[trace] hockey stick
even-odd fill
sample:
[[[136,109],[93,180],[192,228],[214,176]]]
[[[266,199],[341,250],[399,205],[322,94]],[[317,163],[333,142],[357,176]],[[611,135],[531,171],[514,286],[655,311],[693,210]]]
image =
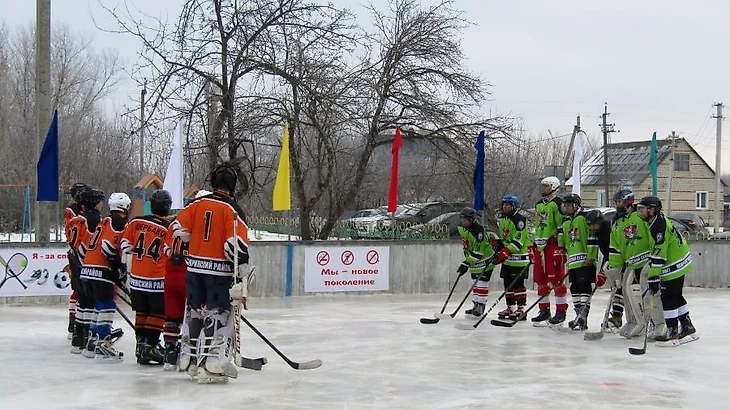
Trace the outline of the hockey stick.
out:
[[[460,303],[454,311],[450,314],[435,314],[436,319],[453,319],[471,294],[479,279],[478,278],[473,281],[473,283],[470,288],[465,295]]]
[[[4,258],[0,255],[0,263],[5,269],[5,275],[4,279],[0,283],[0,288],[2,288],[8,279],[11,277],[15,278],[21,285],[25,290],[28,287],[20,280],[19,276],[25,269],[27,267],[28,261],[27,257],[21,253],[14,253],[9,259],[7,263]]]
[[[248,326],[276,353],[292,368],[298,370],[305,370],[319,368],[322,364],[322,360],[316,359],[306,362],[295,362],[291,360],[286,356],[274,345],[251,323],[241,314],[240,319]]]
[[[501,295],[497,299],[493,304],[487,311],[483,313],[482,317],[475,323],[471,325],[464,323],[458,323],[454,326],[458,329],[463,330],[475,330],[484,320],[488,315],[504,297],[508,291],[512,289],[525,272],[527,272],[530,265],[530,263],[522,269],[522,270],[505,289]]]
[[[119,306],[115,304],[115,308],[117,312],[128,324],[132,329],[134,331],[136,330],[134,325],[130,318],[123,312]]]
[[[651,295],[650,300],[650,305],[648,309],[645,309],[643,301],[645,296],[649,291],[648,287],[642,295],[640,307],[644,316],[646,328],[644,334],[643,344],[642,348],[637,348],[629,347],[628,352],[632,355],[642,355],[646,353],[647,346],[648,342],[649,326],[650,316],[654,306],[655,295]]]
[[[597,332],[588,332],[584,333],[584,340],[586,341],[599,340],[603,338],[606,329],[608,325],[608,317],[610,313],[613,304],[613,300],[617,291],[618,287],[614,286],[609,297],[607,306],[604,315],[600,330]]]
[[[587,302],[580,307],[582,308],[578,311],[576,321],[578,317],[583,317],[584,313],[590,304],[593,296],[599,287],[598,286],[594,286],[590,294]],[[552,330],[563,332],[569,332],[575,329],[567,328],[563,326],[552,327]],[[587,314],[585,318],[586,322],[587,327]]]
[[[462,275],[459,275],[453,285],[447,297],[439,314],[435,314],[433,318],[421,318],[419,323],[426,324],[433,324],[437,323],[441,320],[435,316],[440,315],[444,313],[446,307]]]
[[[549,291],[548,294],[542,296],[537,300],[515,320],[508,322],[497,320],[492,320],[489,324],[500,327],[513,327],[517,323],[525,318],[527,314],[545,298],[549,296]],[[550,292],[554,289],[558,283],[562,283],[564,279],[568,276],[568,272],[554,284],[550,284]]]

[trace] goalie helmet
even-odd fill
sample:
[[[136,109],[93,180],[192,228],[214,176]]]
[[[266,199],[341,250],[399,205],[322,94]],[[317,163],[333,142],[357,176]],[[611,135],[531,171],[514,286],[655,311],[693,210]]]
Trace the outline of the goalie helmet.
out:
[[[126,193],[113,193],[109,196],[108,203],[110,212],[117,211],[121,212],[128,213],[131,205],[131,200]]]
[[[214,189],[220,189],[228,191],[231,195],[235,190],[236,186],[238,177],[234,169],[229,165],[225,164],[221,164],[212,172],[211,179],[211,184]]]

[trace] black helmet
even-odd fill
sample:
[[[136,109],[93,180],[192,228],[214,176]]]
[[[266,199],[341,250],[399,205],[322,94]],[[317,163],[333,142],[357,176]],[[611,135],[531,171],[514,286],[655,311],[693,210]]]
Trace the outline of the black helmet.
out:
[[[662,209],[662,205],[661,200],[657,197],[651,196],[647,196],[642,198],[638,205],[639,206],[652,207],[658,209],[656,210],[660,210]]]
[[[599,224],[603,222],[604,220],[603,214],[599,210],[595,209],[593,209],[588,212],[585,216],[586,222],[589,224]]]
[[[229,165],[225,164],[221,164],[212,172],[211,179],[211,184],[214,189],[221,189],[229,191],[232,194],[235,190],[237,182],[237,175],[234,169]]]
[[[104,200],[105,196],[102,190],[96,188],[92,188],[88,187],[91,188],[79,193],[79,197],[78,199],[81,204],[87,207],[96,207],[100,202]]]
[[[71,197],[78,201],[79,199],[79,195],[83,192],[92,189],[89,185],[82,183],[76,183],[70,187],[65,193],[71,195]]]
[[[468,207],[466,207],[461,210],[460,214],[460,218],[463,218],[468,220],[472,222],[474,221],[477,215],[477,213],[475,209]]]
[[[575,194],[568,194],[570,195],[566,195],[563,199],[563,203],[570,203],[578,205],[582,204],[581,203],[581,199],[579,195]]]
[[[172,199],[171,194],[167,191],[163,189],[159,189],[154,192],[150,197],[150,208],[153,214],[163,216],[169,215],[172,204]]]

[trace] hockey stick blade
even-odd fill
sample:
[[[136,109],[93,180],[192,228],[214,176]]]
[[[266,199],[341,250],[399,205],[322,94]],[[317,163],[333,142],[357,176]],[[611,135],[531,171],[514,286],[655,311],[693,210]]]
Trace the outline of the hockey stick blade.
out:
[[[241,320],[279,356],[283,360],[291,367],[296,370],[306,370],[318,368],[322,365],[322,361],[318,359],[313,360],[306,362],[296,362],[290,359],[285,355],[270,341],[247,319],[241,314],[240,316]]]
[[[646,353],[646,348],[631,348],[632,347],[628,348],[628,350],[631,355],[642,355]]]
[[[447,319],[452,319],[455,317],[450,314],[445,314],[441,313],[439,314],[434,314],[434,315],[437,320],[444,319],[449,320]]]
[[[319,368],[322,364],[322,361],[318,359],[315,359],[307,362],[295,363],[291,366],[297,370],[307,370]]]
[[[441,320],[437,318],[421,318],[420,321],[420,323],[425,324],[435,324],[439,322]]]
[[[475,330],[475,326],[470,324],[464,323],[456,323],[454,327],[460,330]]]
[[[490,320],[490,324],[499,327],[506,327],[510,328],[514,326],[517,322],[518,321],[513,321],[507,322],[494,319],[496,320]]]
[[[597,332],[586,332],[584,335],[584,340],[587,341],[599,340],[603,338],[604,337],[604,333],[603,328],[601,331]]]
[[[240,356],[235,364],[239,367],[248,369],[258,371],[262,370],[262,367],[268,363],[268,360],[264,357],[253,359]]]

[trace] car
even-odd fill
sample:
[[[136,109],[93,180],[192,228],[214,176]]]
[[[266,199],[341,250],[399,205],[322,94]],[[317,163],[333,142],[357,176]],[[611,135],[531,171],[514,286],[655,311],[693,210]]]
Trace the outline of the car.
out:
[[[472,205],[469,203],[435,201],[430,202],[407,204],[401,205],[394,215],[394,219],[398,228],[404,229],[416,224],[424,224],[438,216],[451,212],[457,212]]]
[[[407,238],[448,238],[452,239],[459,238],[458,227],[460,224],[460,212],[448,212],[432,219],[425,223],[412,226],[404,230],[402,237]]]
[[[601,212],[605,219],[612,223],[615,218],[617,213],[617,212],[615,208],[609,207],[584,207],[585,211],[589,211],[593,209],[597,209]]]
[[[710,239],[717,240],[730,240],[730,230],[729,230],[714,234],[710,236]]]
[[[701,239],[710,237],[711,233],[707,227],[707,224],[701,216],[693,213],[673,213],[668,216],[674,220],[678,220],[684,223],[691,231],[691,235],[695,238]]]
[[[359,210],[351,218],[343,220],[342,225],[349,231],[351,239],[358,239],[378,237],[375,233],[377,232],[378,224],[382,224],[384,220],[389,220],[386,207],[381,207],[379,208],[372,208]]]

